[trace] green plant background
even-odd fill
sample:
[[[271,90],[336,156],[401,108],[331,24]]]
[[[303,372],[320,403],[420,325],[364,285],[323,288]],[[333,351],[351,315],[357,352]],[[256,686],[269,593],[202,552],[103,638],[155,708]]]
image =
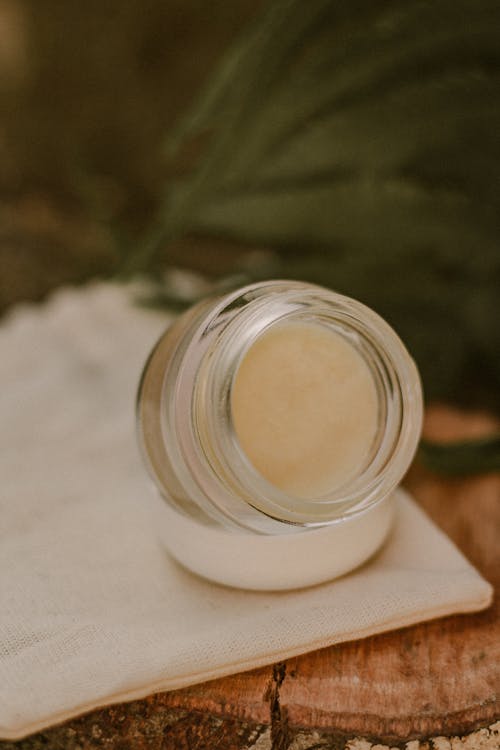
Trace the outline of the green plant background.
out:
[[[486,0],[386,1],[280,0],[258,3],[149,2],[65,4],[10,1],[10,23],[18,37],[17,62],[3,82],[5,109],[1,183],[5,232],[0,257],[8,263],[0,287],[4,305],[24,296],[38,297],[55,283],[103,274],[146,274],[151,280],[151,301],[171,305],[184,301],[163,283],[162,272],[170,266],[189,266],[224,284],[277,276],[310,279],[365,301],[389,320],[404,339],[421,369],[427,397],[500,410],[500,208],[500,5]],[[47,253],[57,258],[55,280],[43,276]],[[497,445],[488,466],[498,463]]]

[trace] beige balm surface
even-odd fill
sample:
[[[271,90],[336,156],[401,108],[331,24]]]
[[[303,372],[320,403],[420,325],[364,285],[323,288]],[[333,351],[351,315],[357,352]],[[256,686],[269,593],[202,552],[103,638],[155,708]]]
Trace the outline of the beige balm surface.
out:
[[[367,364],[348,339],[320,324],[297,322],[286,322],[273,325],[251,345],[238,368],[231,394],[231,405],[235,432],[242,449],[256,470],[268,481],[285,492],[302,498],[319,497],[346,484],[366,465],[377,433],[378,407],[375,382]]]
[[[318,286],[294,281],[267,281],[204,300],[180,317],[159,341],[146,364],[140,384],[137,403],[138,436],[144,460],[165,502],[162,535],[170,553],[189,569],[202,576],[227,585],[259,590],[286,589],[319,583],[350,571],[379,549],[393,523],[395,491],[414,454],[419,439],[422,417],[422,395],[417,369],[400,339],[381,317],[357,301]]]

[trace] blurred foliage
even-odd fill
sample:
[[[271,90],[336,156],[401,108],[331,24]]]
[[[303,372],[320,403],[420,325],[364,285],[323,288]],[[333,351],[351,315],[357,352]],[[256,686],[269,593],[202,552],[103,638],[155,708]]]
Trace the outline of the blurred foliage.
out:
[[[166,141],[170,157],[204,141],[195,169],[168,184],[158,222],[147,242],[129,260],[129,268],[152,269],[161,249],[186,233],[210,234],[276,250],[272,262],[243,269],[245,279],[280,276],[312,280],[358,298],[377,310],[396,327],[419,363],[428,398],[457,399],[499,407],[500,357],[499,299],[500,295],[499,210],[500,182],[500,5],[487,0],[381,1],[276,0],[229,50],[204,92]]]
[[[0,142],[0,188],[3,194],[23,193],[29,188],[65,202],[67,206],[88,207],[93,217],[132,229],[150,217],[163,183],[170,175],[169,168],[160,157],[162,138],[193,98],[224,49],[260,4],[254,0],[238,0],[233,4],[218,0],[209,4],[203,0],[117,0],[76,2],[72,0],[0,0],[0,51],[7,41],[12,49],[10,65],[0,63],[0,91],[2,95]],[[9,26],[7,39],[2,34],[2,25]]]
[[[135,245],[156,211],[164,183],[185,169],[181,161],[168,165],[162,157],[162,143],[166,133],[190,103],[227,46],[256,13],[262,0],[212,0],[117,0],[77,2],[73,0],[0,0],[0,312],[20,300],[39,300],[56,286],[114,273],[123,255]]]
[[[453,476],[467,475],[495,471],[500,471],[500,435],[469,441],[461,441],[446,443],[441,443],[424,440],[420,442],[419,453],[420,458],[429,469]]]
[[[209,273],[218,289],[272,276],[312,280],[360,299],[383,315],[397,329],[420,366],[427,397],[500,410],[500,239],[500,5],[490,0],[354,0],[348,4],[335,0],[237,0],[233,3],[184,0],[70,1],[0,0],[0,93],[3,97],[0,141],[0,308],[19,298],[38,298],[52,286],[102,273],[145,273],[156,279],[154,303],[181,308],[193,300],[162,276],[168,266],[190,266]],[[442,466],[465,461],[461,446],[435,459]],[[493,468],[498,460],[498,442],[477,448]],[[434,446],[423,446],[423,458],[433,466]]]

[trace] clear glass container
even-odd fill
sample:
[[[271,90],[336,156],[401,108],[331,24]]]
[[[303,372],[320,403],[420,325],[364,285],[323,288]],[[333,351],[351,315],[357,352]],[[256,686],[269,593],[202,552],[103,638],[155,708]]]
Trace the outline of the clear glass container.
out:
[[[416,366],[396,333],[379,315],[357,301],[315,285],[292,281],[269,281],[250,285],[217,298],[207,298],[179,317],[158,342],[146,364],[140,384],[137,403],[138,436],[146,466],[167,505],[166,538],[170,550],[183,564],[200,574],[227,584],[255,588],[285,588],[317,582],[357,565],[381,544],[392,522],[393,493],[408,468],[418,444],[422,420],[422,391]],[[363,359],[372,375],[377,397],[377,429],[370,449],[349,481],[317,497],[295,497],[270,483],[256,470],[237,440],[230,400],[237,371],[250,346],[273,327],[294,322],[321,326],[343,337]],[[318,547],[321,538],[325,539],[325,559],[315,572],[314,560],[302,561],[298,575],[285,570],[292,557],[307,544]],[[275,581],[269,573],[269,560],[259,563],[259,545],[279,557],[280,574]],[[338,548],[341,533],[346,540],[350,533],[357,552],[340,559],[330,543],[334,540]],[[218,561],[214,571],[206,558],[213,555],[216,544]],[[361,525],[367,540],[361,539]]]

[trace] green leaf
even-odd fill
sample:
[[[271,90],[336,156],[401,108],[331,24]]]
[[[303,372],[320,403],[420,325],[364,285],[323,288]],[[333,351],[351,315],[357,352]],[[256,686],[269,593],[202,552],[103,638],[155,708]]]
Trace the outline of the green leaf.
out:
[[[500,85],[500,4],[486,0],[419,1],[361,0],[341,4],[338,0],[275,0],[231,49],[199,98],[169,139],[169,152],[205,133],[207,145],[194,171],[181,181],[169,183],[162,211],[148,241],[133,260],[137,268],[151,268],[159,248],[187,232],[231,238],[276,250],[278,260],[271,273],[317,281],[364,300],[387,318],[401,334],[422,370],[428,396],[469,399],[471,390],[499,408],[500,354],[499,300],[500,296]]]
[[[420,458],[427,467],[434,471],[454,476],[500,471],[500,436],[496,435],[492,437],[474,441],[470,441],[446,443],[436,443],[428,441],[421,441],[419,449]]]

